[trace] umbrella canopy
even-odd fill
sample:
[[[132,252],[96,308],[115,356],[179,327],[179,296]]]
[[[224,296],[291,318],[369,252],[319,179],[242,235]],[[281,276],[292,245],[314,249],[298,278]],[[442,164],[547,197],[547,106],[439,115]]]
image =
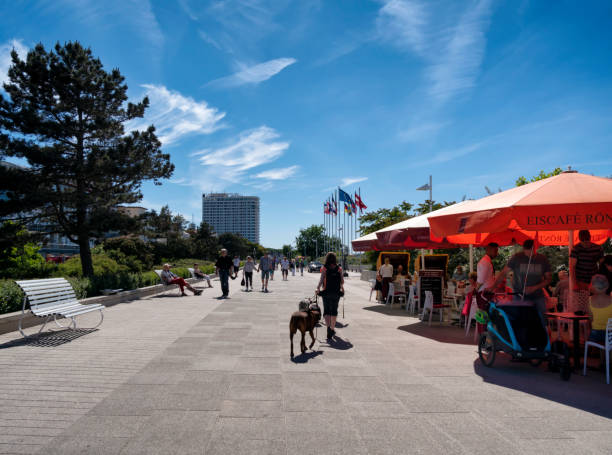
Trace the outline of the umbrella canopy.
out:
[[[443,214],[454,208],[468,206],[475,201],[465,201],[421,215],[416,216],[377,231],[376,232],[379,244],[385,248],[395,249],[412,248],[454,248],[458,246],[442,236],[438,237],[431,235],[428,219],[431,215],[438,214]]]
[[[378,244],[378,240],[375,232],[368,234],[358,238],[352,241],[352,246],[354,251],[372,251],[370,250],[378,251],[382,251]]]
[[[523,231],[529,233],[544,231],[554,231],[559,234],[542,237],[546,239],[561,241],[561,235],[565,235],[565,245],[569,241],[568,230],[591,230],[593,235],[603,237],[612,234],[612,179],[597,177],[569,171],[556,176],[518,187],[480,199],[465,207],[455,207],[439,215],[433,214],[428,220],[434,235],[441,237],[467,233],[494,233],[514,231]]]

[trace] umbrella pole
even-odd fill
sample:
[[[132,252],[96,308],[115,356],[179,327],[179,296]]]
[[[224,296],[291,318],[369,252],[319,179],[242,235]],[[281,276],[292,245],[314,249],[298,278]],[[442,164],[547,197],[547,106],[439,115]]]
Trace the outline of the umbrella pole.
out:
[[[470,273],[472,273],[474,268],[474,251],[473,246],[471,243],[469,246],[469,267]]]
[[[571,253],[573,249],[574,245],[574,231],[569,229],[568,234],[568,254],[569,282],[569,293],[568,302],[566,303],[568,308],[574,308],[573,305],[574,292],[573,285],[574,285],[572,277],[573,277],[573,270],[571,259]]]

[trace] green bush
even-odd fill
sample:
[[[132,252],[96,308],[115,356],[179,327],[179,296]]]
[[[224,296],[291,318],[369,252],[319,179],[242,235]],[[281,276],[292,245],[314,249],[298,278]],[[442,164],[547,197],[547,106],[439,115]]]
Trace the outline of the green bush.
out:
[[[124,272],[128,273],[129,269],[126,265],[121,265],[111,258],[104,254],[93,254],[92,259],[94,271],[94,275],[98,276],[118,274]],[[58,276],[63,276],[82,277],[82,269],[80,255],[76,255],[59,265],[56,274]]]
[[[88,291],[90,284],[90,279],[86,278],[66,277],[67,280],[71,285],[75,292],[77,299],[83,299],[89,296]]]
[[[24,295],[22,291],[14,281],[10,280],[0,280],[0,314],[12,312],[20,310],[22,306]]]
[[[10,248],[10,250],[5,252],[7,254],[0,261],[0,276],[5,277],[16,277],[20,279],[48,277],[55,269],[55,265],[47,263],[43,257],[39,254],[40,247],[32,242],[21,246]]]

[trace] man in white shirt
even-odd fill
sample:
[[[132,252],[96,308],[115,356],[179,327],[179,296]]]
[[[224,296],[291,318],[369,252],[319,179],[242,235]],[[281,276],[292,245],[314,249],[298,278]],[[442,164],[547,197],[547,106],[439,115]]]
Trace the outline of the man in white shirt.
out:
[[[486,246],[486,255],[478,262],[477,269],[477,287],[479,291],[490,288],[492,287],[495,281],[495,273],[492,261],[498,254],[499,244],[492,242]]]
[[[378,272],[381,278],[382,284],[382,296],[383,300],[386,300],[388,293],[389,288],[389,284],[393,279],[393,267],[390,263],[390,258],[386,257]]]
[[[284,258],[281,261],[281,269],[282,273],[283,281],[287,281],[289,265],[289,262],[286,257],[282,257]]]

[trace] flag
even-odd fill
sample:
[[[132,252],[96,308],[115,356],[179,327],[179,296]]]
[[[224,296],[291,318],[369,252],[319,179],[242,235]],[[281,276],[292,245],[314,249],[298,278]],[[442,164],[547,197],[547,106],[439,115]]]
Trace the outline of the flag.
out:
[[[416,190],[425,191],[430,190],[430,187],[429,183],[427,183],[417,188],[416,189]]]
[[[349,205],[350,204],[345,203],[344,205],[344,209],[345,213],[347,213],[349,216],[352,215],[352,211]]]
[[[333,215],[337,215],[338,211],[337,201],[336,201],[334,196],[332,196],[333,207],[330,208],[331,211]]]
[[[340,188],[338,188],[339,194],[339,201],[342,201],[350,203],[352,202],[352,200],[349,194],[344,191]]]
[[[356,202],[351,202],[351,207],[352,213],[356,214],[357,212],[357,207],[355,203]]]
[[[324,207],[324,213],[326,214],[330,214],[330,204],[327,200],[327,202],[325,202]]]
[[[367,209],[367,207],[363,202],[359,194],[355,193],[355,201],[360,211],[366,209]]]

